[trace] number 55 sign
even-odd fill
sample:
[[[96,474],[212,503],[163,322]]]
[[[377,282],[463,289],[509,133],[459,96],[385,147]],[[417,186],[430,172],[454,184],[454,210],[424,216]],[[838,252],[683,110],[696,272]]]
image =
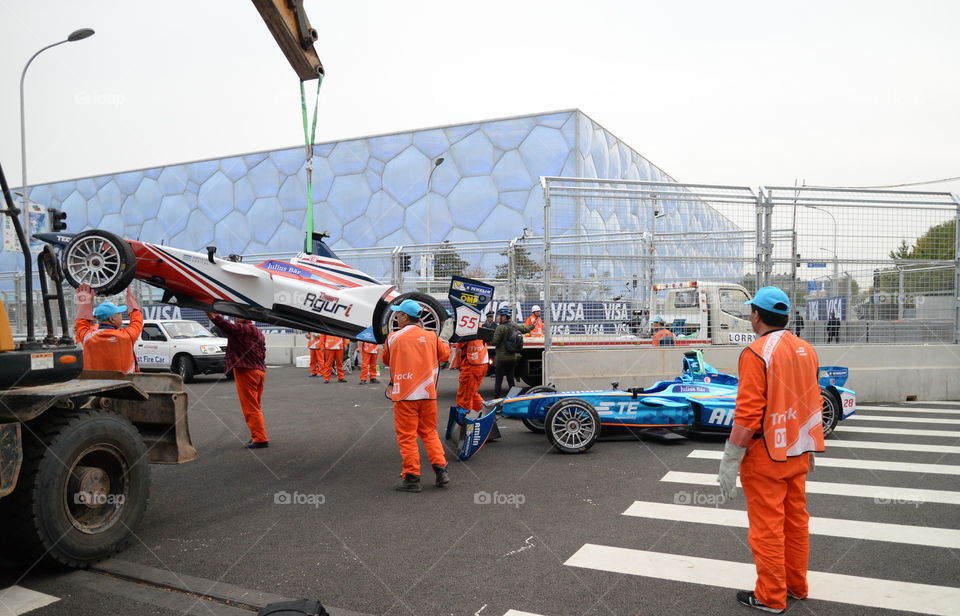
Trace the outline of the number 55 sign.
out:
[[[454,310],[455,328],[450,342],[462,342],[476,338],[482,318],[483,311],[493,297],[494,287],[478,281],[453,275],[448,296]]]

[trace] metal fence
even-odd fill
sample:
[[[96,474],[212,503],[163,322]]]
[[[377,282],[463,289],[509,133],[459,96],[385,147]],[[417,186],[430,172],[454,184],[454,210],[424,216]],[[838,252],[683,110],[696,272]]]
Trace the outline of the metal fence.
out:
[[[957,254],[959,201],[949,193],[831,189],[804,187],[749,187],[571,178],[543,178],[544,230],[542,237],[520,228],[512,239],[336,250],[340,259],[403,292],[417,290],[444,300],[451,275],[464,275],[496,286],[494,308],[507,303],[524,319],[534,304],[542,306],[547,327],[546,346],[562,341],[649,343],[651,318],[662,315],[681,343],[741,343],[744,312],[739,293],[752,293],[759,286],[771,283],[787,290],[804,321],[801,335],[814,343],[957,343],[960,312]],[[24,334],[23,272],[0,273],[0,291],[17,334]],[[159,302],[161,291],[140,284],[141,303]],[[244,255],[244,261],[291,257],[294,253]],[[692,303],[707,310],[699,320],[691,311]],[[681,287],[696,280],[697,292]],[[35,290],[36,315],[43,315]],[[677,302],[691,300],[683,309]]]

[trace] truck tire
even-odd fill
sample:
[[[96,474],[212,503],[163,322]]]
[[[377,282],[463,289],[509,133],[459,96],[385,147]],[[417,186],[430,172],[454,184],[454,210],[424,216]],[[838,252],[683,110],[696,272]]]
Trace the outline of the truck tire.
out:
[[[440,302],[428,295],[417,292],[410,292],[399,295],[389,305],[394,306],[407,299],[411,299],[421,304],[421,325],[425,330],[434,332],[439,335],[444,322],[447,318],[447,312]],[[387,309],[384,313],[384,329],[388,334],[399,329],[395,311]]]
[[[125,547],[143,517],[149,499],[150,477],[146,448],[139,433],[129,421],[117,413],[97,410],[75,410],[71,411],[50,411],[23,426],[23,462],[17,487],[3,502],[4,515],[11,527],[4,529],[17,553],[30,562],[42,559],[72,567],[84,567],[113,555]]]
[[[195,365],[194,361],[190,355],[182,354],[176,356],[171,366],[173,373],[180,375],[184,383],[191,383],[194,381],[195,371]]]
[[[128,242],[111,232],[95,229],[91,229],[77,234],[63,250],[62,259],[63,272],[70,285],[76,288],[83,284],[89,284],[95,293],[102,295],[111,295],[119,293],[128,287],[136,274],[136,259],[133,249]]]
[[[523,382],[529,386],[534,387],[540,386],[542,383],[542,375],[533,375],[525,374],[519,377]]]
[[[583,453],[592,447],[599,437],[601,428],[599,415],[591,404],[581,399],[575,398],[565,398],[552,405],[546,416],[545,429],[549,441],[560,453]]]
[[[521,420],[525,427],[532,432],[537,433],[544,433],[545,429],[543,420],[528,418],[524,417]],[[532,395],[540,393],[554,393],[557,391],[554,387],[539,385],[529,388],[523,395]]]

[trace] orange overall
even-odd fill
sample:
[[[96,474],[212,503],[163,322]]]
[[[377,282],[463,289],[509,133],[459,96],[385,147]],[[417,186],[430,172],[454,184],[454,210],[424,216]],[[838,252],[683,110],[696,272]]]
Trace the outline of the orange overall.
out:
[[[377,378],[377,360],[380,350],[380,346],[374,343],[360,342],[361,360],[361,364],[360,381]]]
[[[324,343],[325,347],[325,362],[323,368],[323,376],[325,381],[329,381],[334,367],[336,367],[337,376],[340,381],[345,378],[343,365],[344,343],[344,339],[336,336],[326,335]]]
[[[131,374],[136,371],[136,361],[134,346],[143,329],[143,317],[140,309],[132,309],[129,315],[129,326],[122,328],[115,328],[108,326],[101,327],[97,322],[85,319],[76,319],[75,324],[76,341],[82,344],[84,354],[83,363],[84,370],[113,370]]]
[[[742,352],[739,364],[739,384],[733,432],[753,432],[753,436],[740,469],[740,476],[746,500],[749,525],[748,539],[757,569],[756,596],[763,604],[776,609],[785,609],[787,591],[800,599],[808,595],[806,576],[809,552],[808,513],[806,509],[805,483],[809,465],[809,452],[824,451],[822,424],[822,403],[817,376],[818,358],[809,344],[786,330],[775,330],[760,337]]]
[[[544,337],[544,327],[542,317],[531,314],[524,322],[524,326],[535,325],[531,331],[523,335],[530,337]]]
[[[265,423],[261,408],[265,377],[265,372],[261,370],[239,367],[234,367],[233,372],[241,410],[250,432],[252,442],[269,442],[265,427]]]
[[[323,373],[324,369],[324,335],[315,333],[307,333],[307,341],[310,357],[310,373],[313,375],[319,375]]]
[[[483,398],[479,395],[478,390],[488,370],[488,355],[486,342],[478,339],[463,343],[460,348],[460,362],[459,367],[460,373],[457,394],[457,406],[464,409],[478,411],[482,409]]]
[[[395,423],[398,444],[402,458],[402,476],[420,476],[420,456],[417,439],[422,441],[432,466],[446,466],[443,447],[437,434],[438,416],[436,397],[436,381],[439,371],[439,362],[448,360],[450,356],[450,347],[433,333],[411,324],[398,331],[391,333],[383,347],[382,362],[391,369],[391,386],[388,391],[394,403]]]
[[[674,333],[664,327],[653,334],[652,341],[653,346],[661,346],[672,345],[675,338]],[[664,342],[666,338],[668,341]]]

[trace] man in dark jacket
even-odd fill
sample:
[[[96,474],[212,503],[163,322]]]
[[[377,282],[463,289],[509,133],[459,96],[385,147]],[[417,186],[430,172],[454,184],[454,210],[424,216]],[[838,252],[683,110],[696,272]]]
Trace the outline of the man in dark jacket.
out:
[[[233,323],[219,315],[207,313],[208,319],[224,332],[228,340],[225,362],[225,373],[233,372],[241,408],[252,438],[245,446],[252,449],[269,447],[269,442],[265,428],[261,405],[265,379],[265,342],[263,334],[255,324],[247,319],[237,318]]]
[[[512,311],[508,306],[499,309],[497,313],[499,322],[490,344],[495,347],[495,398],[502,397],[502,382],[505,375],[510,389],[515,386],[515,374],[516,362],[520,358],[519,354],[507,351],[506,345],[509,334],[512,329],[517,329],[522,335],[533,330],[534,325],[519,325],[511,321]]]

